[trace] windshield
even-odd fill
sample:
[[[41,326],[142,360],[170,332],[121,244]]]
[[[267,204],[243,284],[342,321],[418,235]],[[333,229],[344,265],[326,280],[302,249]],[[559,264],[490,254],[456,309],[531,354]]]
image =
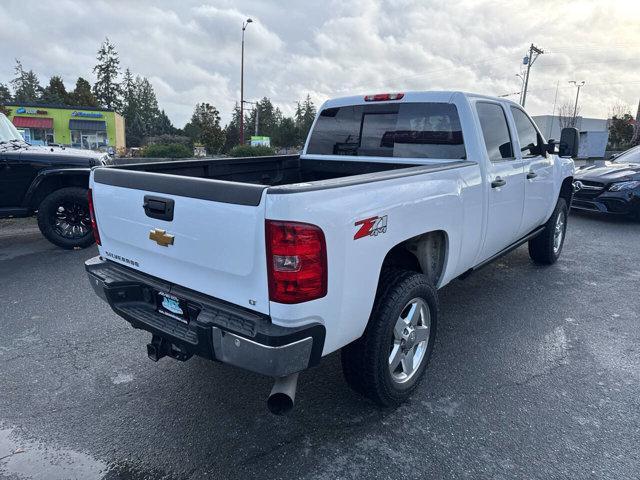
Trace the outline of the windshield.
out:
[[[5,115],[0,114],[0,143],[7,142],[15,141],[24,142],[23,138],[13,124],[9,121]]]
[[[385,103],[326,108],[320,114],[311,134],[307,150],[307,154],[418,158],[459,159],[466,157],[459,118],[455,105],[446,103],[407,103],[394,104]]]
[[[624,152],[613,160],[613,163],[627,164],[628,163],[640,164],[640,146],[636,146]]]

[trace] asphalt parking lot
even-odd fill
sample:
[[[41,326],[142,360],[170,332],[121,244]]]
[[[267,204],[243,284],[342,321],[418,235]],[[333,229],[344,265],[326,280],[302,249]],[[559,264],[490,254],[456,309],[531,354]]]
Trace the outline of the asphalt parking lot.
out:
[[[0,478],[87,479],[316,478],[491,478],[495,479],[640,478],[640,223],[574,214],[570,219],[567,241],[559,263],[546,269],[531,264],[525,246],[463,281],[455,281],[442,290],[438,339],[426,379],[410,402],[396,410],[380,410],[350,391],[342,377],[338,353],[330,356],[318,367],[301,375],[296,409],[287,417],[271,417],[264,404],[271,385],[269,379],[195,358],[185,363],[164,359],[156,364],[146,358],[147,333],[133,330],[94,295],[85,278],[83,261],[97,254],[95,248],[82,251],[62,251],[42,239],[32,220],[0,222]]]

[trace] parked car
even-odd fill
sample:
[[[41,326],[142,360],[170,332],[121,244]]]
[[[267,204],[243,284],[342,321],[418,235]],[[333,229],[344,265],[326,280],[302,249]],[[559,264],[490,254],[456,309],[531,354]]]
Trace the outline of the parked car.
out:
[[[109,156],[90,151],[54,146],[32,146],[25,142],[19,133],[5,115],[0,114],[0,218],[17,217],[25,217],[37,214],[38,225],[42,233],[50,242],[67,249],[88,247],[94,243],[89,215],[87,196],[88,179],[91,167],[110,163]]]
[[[633,216],[640,221],[640,146],[636,146],[622,153],[613,160],[602,165],[593,165],[584,167],[576,171],[574,184],[575,196],[572,206],[576,209],[593,211],[608,214]]]
[[[577,129],[566,129],[561,143],[564,159],[555,154],[556,145],[548,143],[523,108],[508,100],[456,92],[415,92],[347,97],[331,100],[321,106],[301,155],[183,161],[93,169],[90,182],[91,211],[100,255],[85,263],[92,288],[126,321],[153,334],[146,353],[155,361],[165,356],[186,360],[195,354],[276,378],[267,406],[277,414],[292,408],[298,372],[319,363],[321,357],[342,348],[342,366],[349,385],[382,406],[396,405],[407,399],[423,376],[434,345],[438,315],[438,289],[527,242],[532,261],[545,265],[554,264],[562,252],[571,197],[574,165],[570,156],[577,152]]]

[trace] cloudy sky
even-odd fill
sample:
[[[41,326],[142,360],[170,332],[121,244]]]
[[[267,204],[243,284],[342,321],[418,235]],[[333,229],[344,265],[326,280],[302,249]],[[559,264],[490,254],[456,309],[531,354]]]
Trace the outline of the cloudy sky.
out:
[[[241,21],[250,16],[254,21],[246,30],[245,97],[250,101],[267,95],[287,114],[292,114],[296,101],[309,93],[317,104],[331,96],[406,90],[459,89],[493,95],[511,94],[520,90],[520,81],[516,76],[531,41],[545,50],[532,68],[527,107],[532,114],[551,113],[558,84],[558,104],[572,103],[576,92],[569,80],[587,81],[581,93],[581,113],[586,116],[605,117],[613,104],[624,104],[635,113],[640,93],[640,0],[521,0],[499,1],[463,0],[249,0],[170,1],[2,0],[0,7],[0,83],[10,81],[16,57],[38,74],[43,84],[54,74],[61,75],[70,89],[79,75],[94,81],[91,71],[100,42],[108,35],[118,49],[122,66],[151,79],[161,106],[179,128],[189,119],[195,103],[206,101],[218,106],[226,122],[239,95]]]

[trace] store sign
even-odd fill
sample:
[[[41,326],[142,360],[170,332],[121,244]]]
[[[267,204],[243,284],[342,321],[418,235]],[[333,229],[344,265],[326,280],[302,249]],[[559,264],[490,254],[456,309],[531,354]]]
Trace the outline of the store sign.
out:
[[[44,115],[48,114],[48,111],[44,110],[34,109],[36,108],[30,108],[20,107],[16,109],[16,114],[29,114],[33,115],[35,114],[40,115]]]
[[[74,117],[93,118],[102,118],[104,114],[97,112],[91,112],[73,111],[71,115]]]
[[[266,136],[251,136],[251,141],[250,143],[252,147],[259,146],[263,146],[270,147],[270,137]]]

